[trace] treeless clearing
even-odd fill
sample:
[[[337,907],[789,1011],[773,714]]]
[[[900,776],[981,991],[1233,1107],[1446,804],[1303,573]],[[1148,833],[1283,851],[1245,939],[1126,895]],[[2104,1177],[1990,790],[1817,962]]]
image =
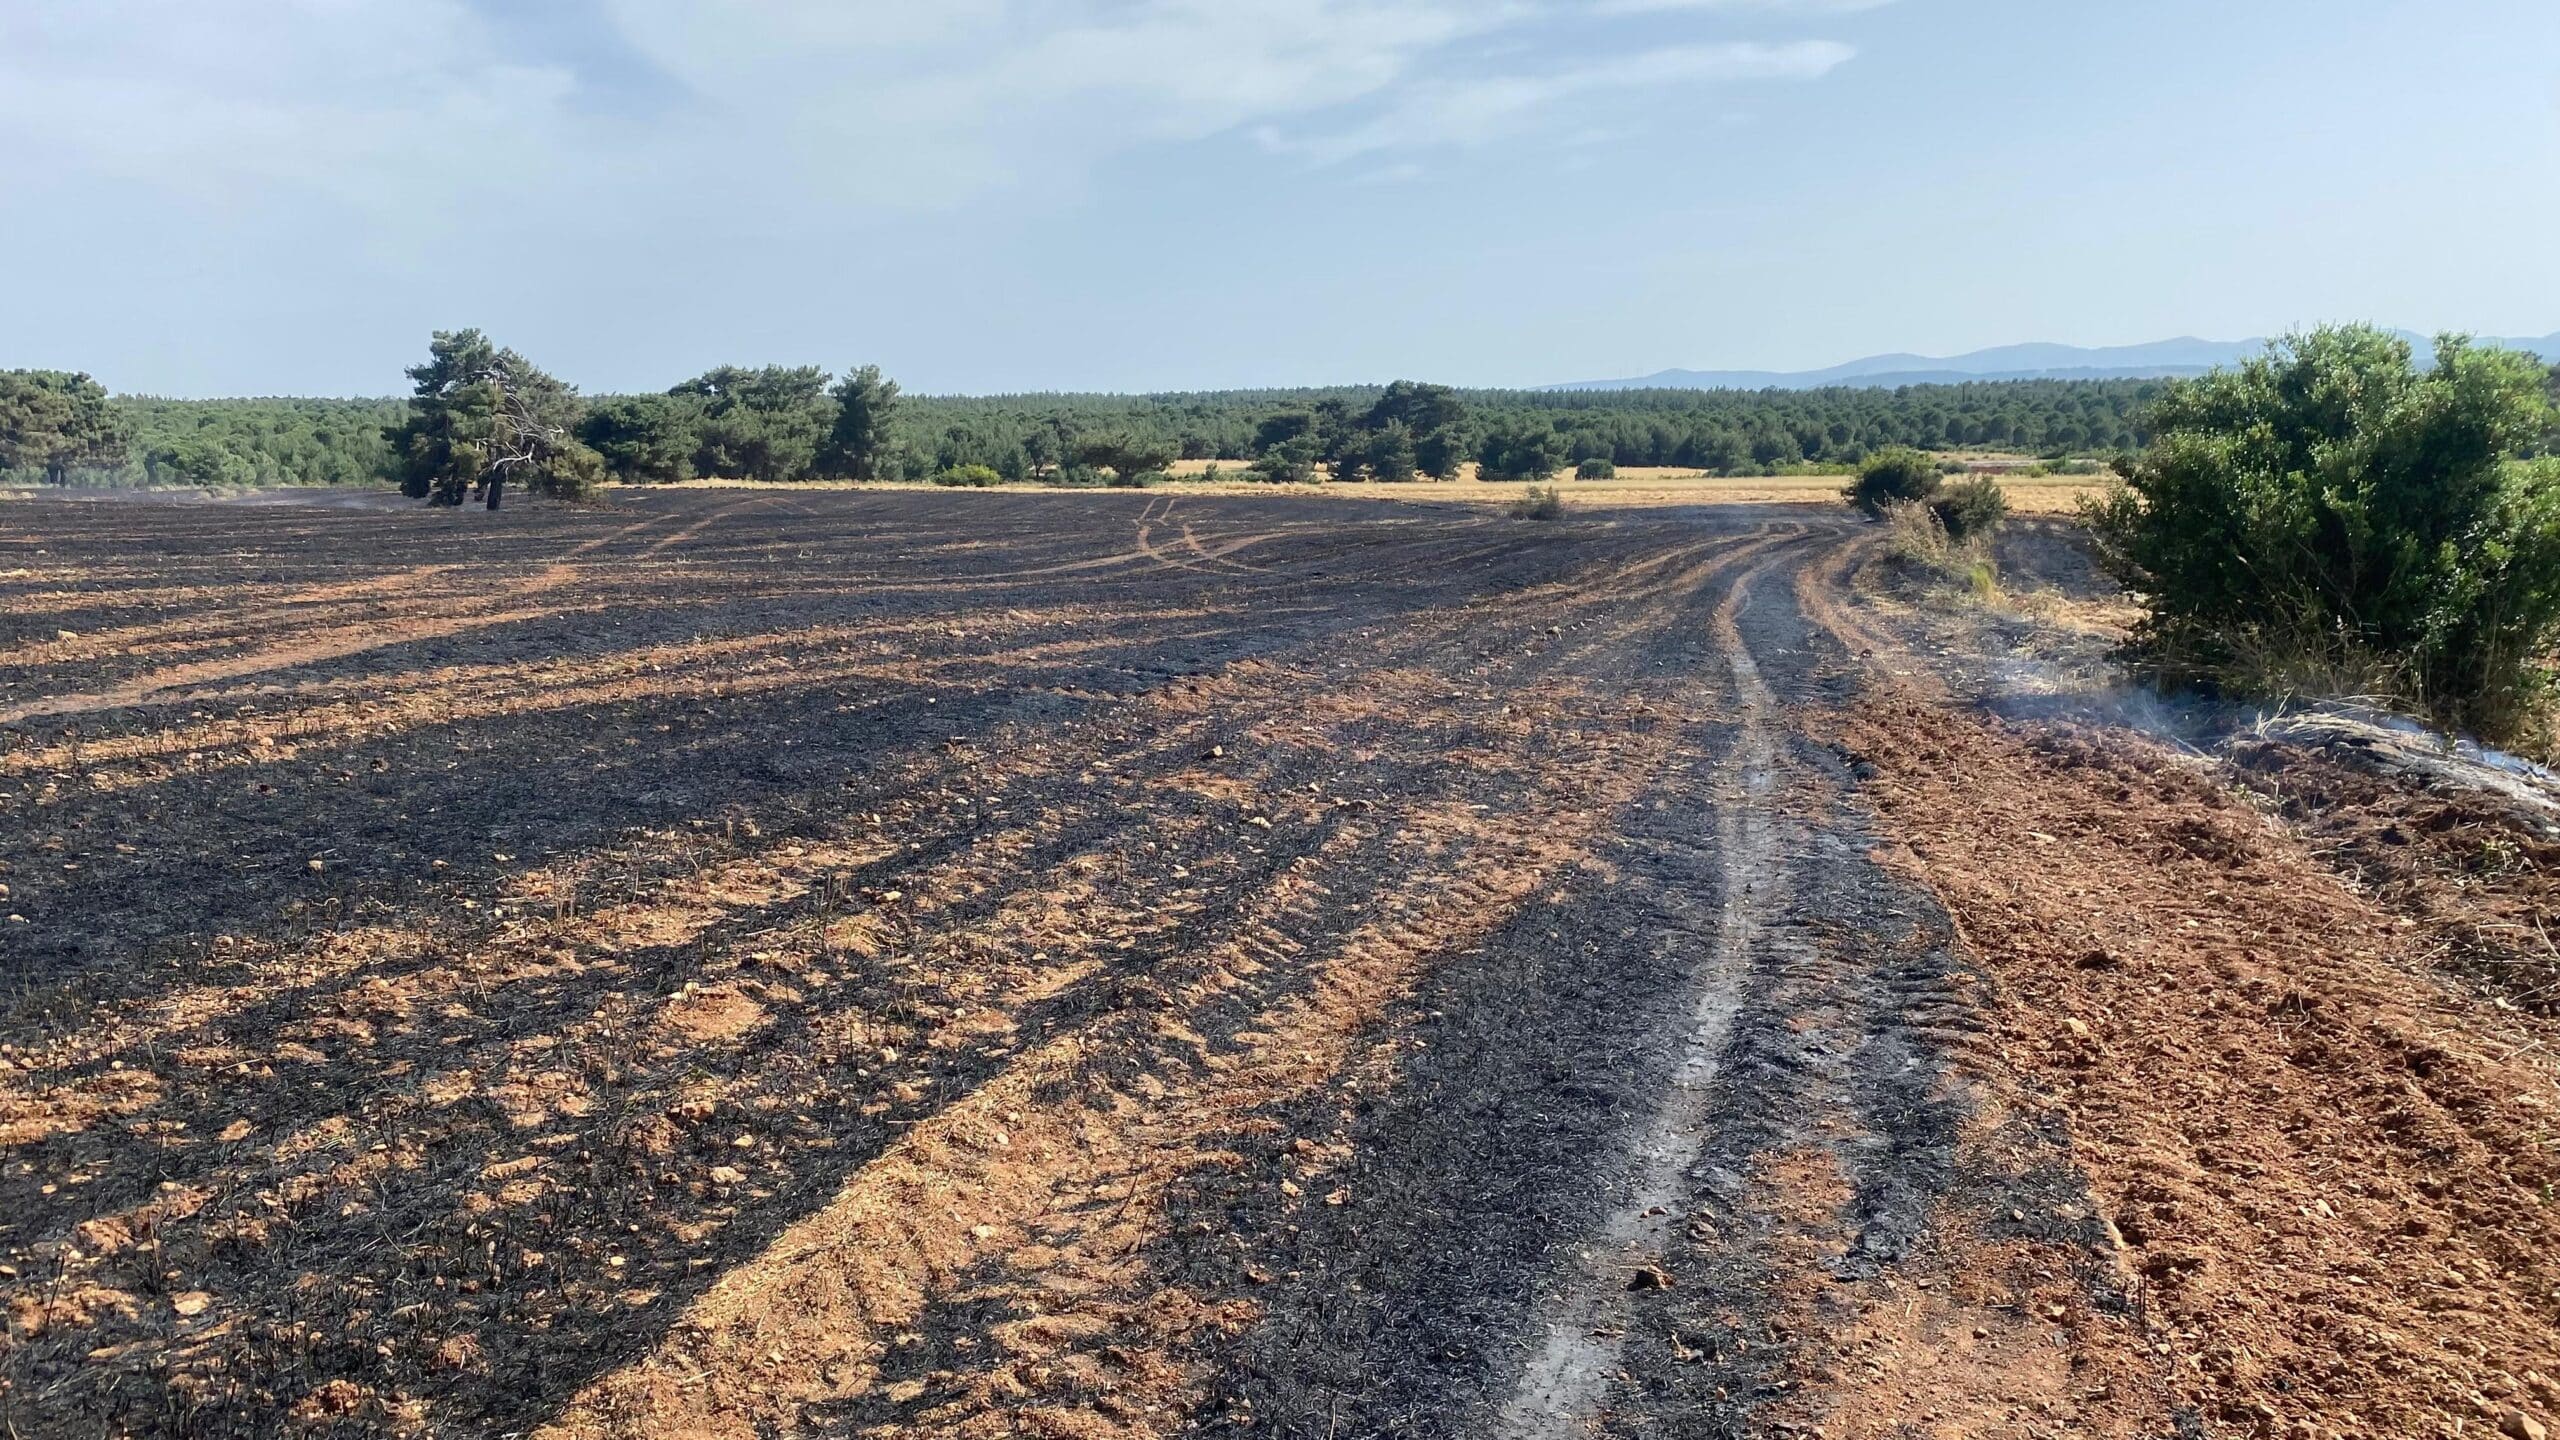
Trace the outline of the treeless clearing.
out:
[[[2339,881],[2322,852],[2131,735],[1988,717],[1938,673],[1945,643],[1857,589],[1866,531],[1840,507],[1723,507],[1690,498],[1515,524],[1430,485],[1282,495],[673,489],[490,515],[369,506],[23,501],[0,513],[0,960],[0,1108],[1,1420],[21,1434],[1105,1435],[2072,1435],[2465,1433],[2548,1409],[2550,1089],[2533,1024],[2441,981],[2425,938]]]

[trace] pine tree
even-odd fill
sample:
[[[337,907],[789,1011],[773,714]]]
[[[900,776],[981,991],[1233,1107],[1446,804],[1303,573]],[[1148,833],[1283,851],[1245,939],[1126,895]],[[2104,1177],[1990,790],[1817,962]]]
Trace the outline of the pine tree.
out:
[[[128,440],[123,418],[111,408],[106,390],[84,373],[38,370],[0,371],[0,471],[39,471],[50,484],[66,484],[73,470],[117,468],[127,460]]]

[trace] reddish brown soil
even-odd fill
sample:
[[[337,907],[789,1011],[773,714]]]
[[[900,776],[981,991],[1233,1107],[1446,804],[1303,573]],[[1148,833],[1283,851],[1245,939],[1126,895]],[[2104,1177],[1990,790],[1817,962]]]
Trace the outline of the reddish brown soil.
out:
[[[2432,948],[2432,963],[2480,990],[2492,1003],[2516,1005],[2546,1019],[2560,1014],[2560,816],[2488,793],[2392,771],[2343,747],[2315,754],[2296,744],[2248,740],[2235,747],[2238,781],[2305,838],[2324,862],[2394,913],[2411,918]]]
[[[2049,1106],[2117,1231],[2174,1391],[2227,1433],[2322,1437],[2534,1433],[2560,1410],[2560,1265],[2560,1141],[2547,1028],[2447,980],[2440,966],[2483,930],[2548,907],[2547,856],[2490,805],[2419,793],[2303,753],[2244,746],[2250,769],[2217,766],[2119,727],[2006,723],[1952,702],[1924,681],[1878,681],[1840,720],[1842,744],[1877,773],[1869,789],[1901,847],[1895,863],[1941,896],[1981,967],[1999,1055],[2023,1104]],[[2493,835],[2516,862],[2494,877],[2459,863]],[[1874,626],[1845,616],[1842,624],[1892,654]],[[2268,814],[2240,781],[2286,798]]]

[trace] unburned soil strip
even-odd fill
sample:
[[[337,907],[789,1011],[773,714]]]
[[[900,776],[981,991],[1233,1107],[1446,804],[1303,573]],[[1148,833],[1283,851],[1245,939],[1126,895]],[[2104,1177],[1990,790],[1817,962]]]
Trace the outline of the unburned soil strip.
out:
[[[2116,1232],[2169,1388],[2189,1415],[2236,1434],[2303,1436],[2530,1434],[2559,1414],[2560,1296],[2560,1098],[2528,1021],[2449,988],[2427,965],[2426,937],[2345,886],[2292,835],[2233,796],[2205,766],[2129,730],[2004,723],[1881,675],[1837,722],[1838,742],[1875,771],[1868,789],[1901,846],[1894,863],[1943,899],[1986,978],[1985,1010],[2019,1105],[2046,1111]],[[1908,655],[1879,647],[1878,669],[1917,667]]]

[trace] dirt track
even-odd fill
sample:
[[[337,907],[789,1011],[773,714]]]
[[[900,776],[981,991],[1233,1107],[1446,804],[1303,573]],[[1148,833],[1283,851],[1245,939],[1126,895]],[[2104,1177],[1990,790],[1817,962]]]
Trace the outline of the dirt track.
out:
[[[2315,1387],[2290,1411],[2188,1364],[2216,1322],[2115,1230],[2134,1206],[2093,1123],[2140,1101],[2142,1073],[2085,1112],[2084,1057],[2010,990],[2068,936],[1983,948],[1975,903],[2039,918],[2053,888],[2002,898],[1900,843],[2027,845],[1911,743],[1945,724],[2000,784],[2043,786],[1994,723],[1892,676],[1894,639],[1843,599],[1855,528],[1840,511],[1701,507],[1554,525],[1305,499],[685,492],[564,513],[19,503],[0,512],[0,855],[5,883],[0,1282],[11,1303],[0,1417],[22,1434],[1165,1435],[2158,1436],[2343,1425]],[[2534,1397],[2524,1370],[2553,1317],[2524,1243],[2492,1283],[2523,1296],[2445,1385],[2476,1433]],[[2539,1130],[2500,1185],[2547,1183]]]

